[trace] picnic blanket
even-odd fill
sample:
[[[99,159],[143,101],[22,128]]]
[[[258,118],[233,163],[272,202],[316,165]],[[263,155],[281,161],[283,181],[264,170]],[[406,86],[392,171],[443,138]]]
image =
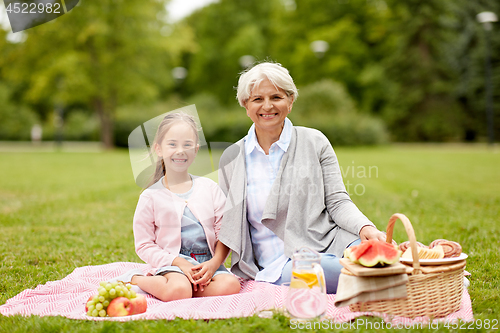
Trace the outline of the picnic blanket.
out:
[[[125,317],[88,317],[85,312],[85,305],[89,297],[96,293],[100,281],[112,279],[133,268],[138,268],[147,273],[151,266],[145,264],[126,262],[118,262],[109,264],[76,268],[73,272],[61,280],[48,282],[33,289],[27,289],[10,299],[4,304],[0,306],[0,313],[6,316],[15,315],[62,316],[73,319],[98,320],[117,320],[122,321],[138,319],[165,319],[170,320],[178,317],[186,319],[220,319],[251,316],[257,314],[265,314],[267,310],[283,309],[287,288],[263,282],[257,282],[249,280],[240,280],[241,289],[239,294],[225,296],[196,298],[167,302],[163,302],[147,294],[148,309],[146,313]],[[341,323],[348,322],[359,316],[366,315],[377,315],[393,325],[409,325],[417,323],[428,323],[430,318],[424,317],[412,319],[365,312],[351,312],[348,307],[338,308],[334,306],[335,295],[328,295],[328,306],[326,318],[332,322]],[[440,320],[453,320],[472,321],[473,317],[470,298],[465,287],[460,310]]]

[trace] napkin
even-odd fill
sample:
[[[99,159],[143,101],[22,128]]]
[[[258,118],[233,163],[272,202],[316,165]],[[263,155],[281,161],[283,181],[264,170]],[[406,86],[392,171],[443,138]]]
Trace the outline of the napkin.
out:
[[[336,297],[334,305],[337,307],[344,307],[355,303],[362,302],[407,298],[407,293],[406,284],[408,281],[408,274],[401,274],[388,276],[370,277],[361,277],[344,274],[340,274]]]

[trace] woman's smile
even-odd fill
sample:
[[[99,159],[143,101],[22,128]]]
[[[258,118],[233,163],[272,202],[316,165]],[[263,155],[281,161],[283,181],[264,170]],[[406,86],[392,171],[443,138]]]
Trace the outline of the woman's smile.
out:
[[[259,115],[265,119],[271,119],[277,116],[279,114],[277,113],[274,113],[270,114],[261,114]]]

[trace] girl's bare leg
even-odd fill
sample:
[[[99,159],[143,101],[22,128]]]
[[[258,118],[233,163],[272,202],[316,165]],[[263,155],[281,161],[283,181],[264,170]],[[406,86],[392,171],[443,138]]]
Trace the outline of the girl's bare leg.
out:
[[[199,287],[197,291],[193,291],[193,297],[214,296],[218,296],[234,294],[239,293],[240,289],[240,284],[237,278],[230,274],[219,274],[213,278],[209,285],[204,287],[204,291],[201,291]]]
[[[132,279],[132,283],[137,285],[144,291],[163,301],[171,301],[181,299],[191,298],[193,294],[192,285],[185,275],[175,272],[171,272],[163,275],[151,276],[145,276],[135,275]]]

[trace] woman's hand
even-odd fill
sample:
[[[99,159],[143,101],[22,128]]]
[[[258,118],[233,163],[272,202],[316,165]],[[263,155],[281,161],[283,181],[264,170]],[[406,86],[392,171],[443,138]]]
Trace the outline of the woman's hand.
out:
[[[386,234],[380,231],[375,227],[373,226],[368,225],[363,227],[362,227],[359,234],[360,236],[361,241],[372,239],[377,239],[381,241],[386,241]]]
[[[211,281],[212,276],[220,266],[213,258],[198,265],[192,267],[191,270],[196,273],[193,276],[195,283],[199,285],[201,291],[204,291],[204,286],[207,286]]]

